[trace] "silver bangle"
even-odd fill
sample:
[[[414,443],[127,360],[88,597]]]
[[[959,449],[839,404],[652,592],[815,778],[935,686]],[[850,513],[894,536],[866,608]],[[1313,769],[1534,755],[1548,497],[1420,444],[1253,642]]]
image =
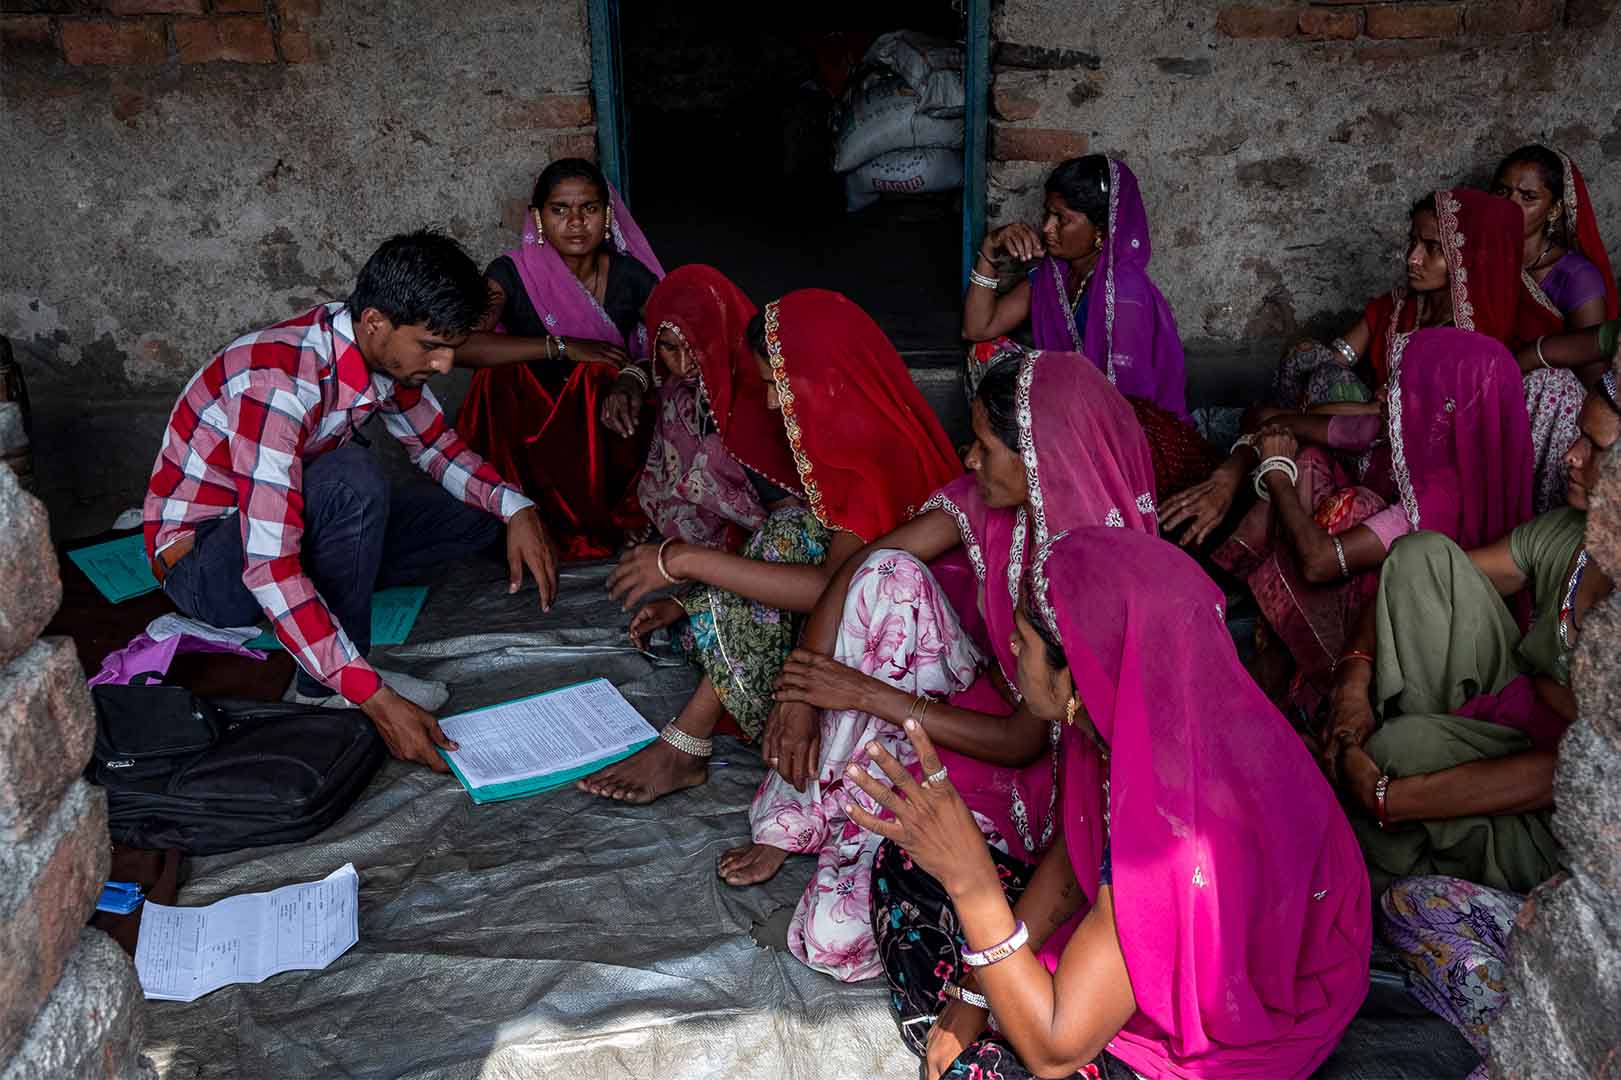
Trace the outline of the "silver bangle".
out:
[[[943,988],[943,992],[948,996],[969,1005],[989,1011],[989,1002],[984,996],[973,991],[963,988],[956,984],[947,982]]]
[[[1344,549],[1343,543],[1340,537],[1335,536],[1331,538],[1336,555],[1340,571],[1342,578],[1349,578],[1350,574]]]
[[[1298,485],[1298,468],[1292,459],[1278,455],[1264,459],[1255,471],[1253,483],[1256,495],[1264,501],[1270,501],[1271,496],[1263,481],[1266,474],[1275,471],[1280,471],[1288,474],[1292,485]]]
[[[970,282],[974,285],[995,291],[999,288],[1000,283],[998,279],[990,276],[979,273],[977,270],[970,268],[969,273]]]
[[[1542,347],[1545,336],[1538,338],[1535,343],[1535,353],[1538,360],[1542,367],[1546,369],[1551,369],[1552,365],[1546,360],[1543,354]]]
[[[1257,449],[1257,445],[1259,437],[1258,432],[1245,435],[1240,435],[1232,445],[1229,451],[1229,455],[1236,453],[1240,446],[1252,449]]]
[[[678,729],[673,720],[659,733],[659,738],[679,751],[698,758],[706,758],[712,756],[713,740],[709,738],[698,738]]]
[[[1346,362],[1349,367],[1355,367],[1359,359],[1355,350],[1342,338],[1336,338],[1330,343],[1330,347],[1338,353]]]
[[[619,375],[629,374],[638,382],[644,392],[651,390],[651,378],[645,371],[635,364],[629,364],[620,369]]]

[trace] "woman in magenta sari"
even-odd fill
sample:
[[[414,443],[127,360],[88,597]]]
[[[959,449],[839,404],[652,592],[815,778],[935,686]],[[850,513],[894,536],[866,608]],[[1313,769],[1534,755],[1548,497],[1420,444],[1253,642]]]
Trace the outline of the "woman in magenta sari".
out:
[[[995,229],[984,238],[964,308],[963,336],[981,345],[969,357],[971,383],[983,368],[982,346],[1029,322],[1035,348],[1090,361],[1133,404],[1154,456],[1157,495],[1163,496],[1204,478],[1218,461],[1187,419],[1183,349],[1172,311],[1146,271],[1152,252],[1146,211],[1134,173],[1123,163],[1098,154],[1062,162],[1047,179],[1045,211],[1040,232],[1019,221]],[[998,260],[1040,261],[1006,293],[999,293]]]
[[[961,788],[985,838],[1012,867],[1036,862],[1054,832],[1052,746],[1047,725],[1020,705],[1008,642],[1028,554],[1057,530],[1086,524],[1153,533],[1152,474],[1147,446],[1129,406],[1094,367],[1057,355],[1020,353],[996,364],[979,384],[973,415],[976,438],[967,462],[972,472],[934,493],[917,516],[851,558],[831,581],[779,682],[779,713],[819,709],[819,770],[803,792],[774,774],[763,784],[751,810],[754,844],[729,854],[719,869],[734,884],[748,883],[780,865],[787,853],[817,853],[817,872],[795,912],[789,935],[790,950],[811,966],[849,981],[878,974],[879,961],[867,913],[870,858],[879,838],[852,823],[840,807],[854,793],[843,780],[846,763],[871,764],[867,746],[875,741],[910,766],[915,764],[898,726],[908,715],[920,716],[958,772]]]
[[[564,159],[551,163],[536,181],[521,247],[496,259],[485,273],[492,300],[485,327],[456,352],[458,363],[476,370],[457,422],[466,441],[533,499],[566,559],[604,558],[647,532],[647,521],[636,501],[637,481],[647,453],[652,382],[642,310],[662,269],[640,229],[598,168],[584,159]]]
[[[1244,672],[1224,625],[1223,596],[1193,561],[1169,544],[1131,531],[1081,527],[1037,552],[1010,642],[1026,707],[1061,727],[1060,831],[1033,874],[1015,877],[979,842],[953,766],[937,755],[926,724],[906,726],[923,783],[880,748],[872,755],[894,789],[863,768],[849,774],[863,797],[850,811],[858,823],[884,836],[875,859],[872,914],[904,1039],[925,1059],[924,1075],[1016,1080],[1037,1076],[1130,1077],[1307,1077],[1329,1056],[1366,995],[1372,931],[1368,880],[1354,836],[1330,788],[1289,726]]]
[[[640,503],[660,536],[719,550],[736,551],[765,520],[768,504],[796,490],[796,471],[780,418],[772,411],[745,332],[757,309],[741,290],[715,268],[694,264],[675,269],[654,289],[646,304],[646,324],[654,339],[655,371],[660,380],[657,421],[639,488]]]
[[[1382,415],[1275,414],[1260,435],[1247,437],[1246,448],[1262,462],[1254,483],[1261,497],[1227,541],[1212,554],[1215,561],[1248,583],[1268,624],[1287,649],[1296,671],[1288,699],[1313,714],[1393,543],[1419,528],[1439,532],[1468,547],[1490,543],[1531,517],[1531,445],[1518,369],[1505,347],[1484,335],[1441,327],[1398,337],[1381,399]]]
[[[1519,206],[1524,216],[1522,317],[1512,346],[1523,371],[1537,465],[1536,509],[1539,514],[1565,504],[1566,482],[1560,459],[1577,434],[1576,420],[1586,393],[1606,368],[1602,363],[1574,364],[1559,349],[1544,349],[1548,336],[1590,328],[1617,316],[1617,292],[1614,276],[1582,173],[1567,156],[1536,144],[1514,150],[1498,167],[1491,190]]]

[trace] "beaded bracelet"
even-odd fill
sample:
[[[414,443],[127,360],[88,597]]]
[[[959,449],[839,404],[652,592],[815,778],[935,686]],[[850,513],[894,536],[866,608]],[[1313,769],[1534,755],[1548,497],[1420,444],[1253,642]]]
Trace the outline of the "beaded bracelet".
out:
[[[990,1006],[988,1000],[982,995],[949,982],[941,989],[946,995],[969,1005],[988,1010]]]

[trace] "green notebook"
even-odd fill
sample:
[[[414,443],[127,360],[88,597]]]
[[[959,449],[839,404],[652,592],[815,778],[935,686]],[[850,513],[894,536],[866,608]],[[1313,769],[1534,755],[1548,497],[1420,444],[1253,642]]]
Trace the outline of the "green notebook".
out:
[[[657,733],[606,678],[598,678],[441,719],[440,727],[460,749],[440,752],[475,802],[481,804],[524,797],[561,787],[634,753],[657,739]]]
[[[371,645],[376,646],[389,646],[403,644],[407,639],[428,594],[427,586],[402,586],[379,590],[372,595],[372,630]],[[246,648],[262,650],[277,650],[283,647],[272,630],[266,629],[257,637],[245,643]]]

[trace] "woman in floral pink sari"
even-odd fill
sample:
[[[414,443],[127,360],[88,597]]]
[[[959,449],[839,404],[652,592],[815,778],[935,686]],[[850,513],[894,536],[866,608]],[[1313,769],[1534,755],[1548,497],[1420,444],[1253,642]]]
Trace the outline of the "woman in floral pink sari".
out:
[[[967,460],[973,474],[945,486],[926,503],[920,515],[852,558],[830,583],[779,683],[779,712],[819,709],[819,763],[815,780],[802,791],[769,776],[750,810],[755,842],[720,870],[741,885],[760,867],[774,871],[787,853],[817,853],[818,869],[794,915],[789,934],[790,950],[811,966],[847,980],[869,977],[881,970],[868,914],[871,856],[879,838],[851,821],[843,803],[866,797],[844,781],[846,765],[871,766],[867,747],[875,742],[915,767],[899,725],[908,716],[918,716],[942,746],[988,843],[1015,864],[1034,863],[1050,842],[1054,826],[1054,769],[1048,726],[1020,706],[1008,642],[1028,553],[1060,529],[1089,524],[1154,533],[1153,473],[1148,447],[1131,407],[1096,368],[1071,358],[1016,353],[994,365],[978,386],[973,412],[976,440]]]

